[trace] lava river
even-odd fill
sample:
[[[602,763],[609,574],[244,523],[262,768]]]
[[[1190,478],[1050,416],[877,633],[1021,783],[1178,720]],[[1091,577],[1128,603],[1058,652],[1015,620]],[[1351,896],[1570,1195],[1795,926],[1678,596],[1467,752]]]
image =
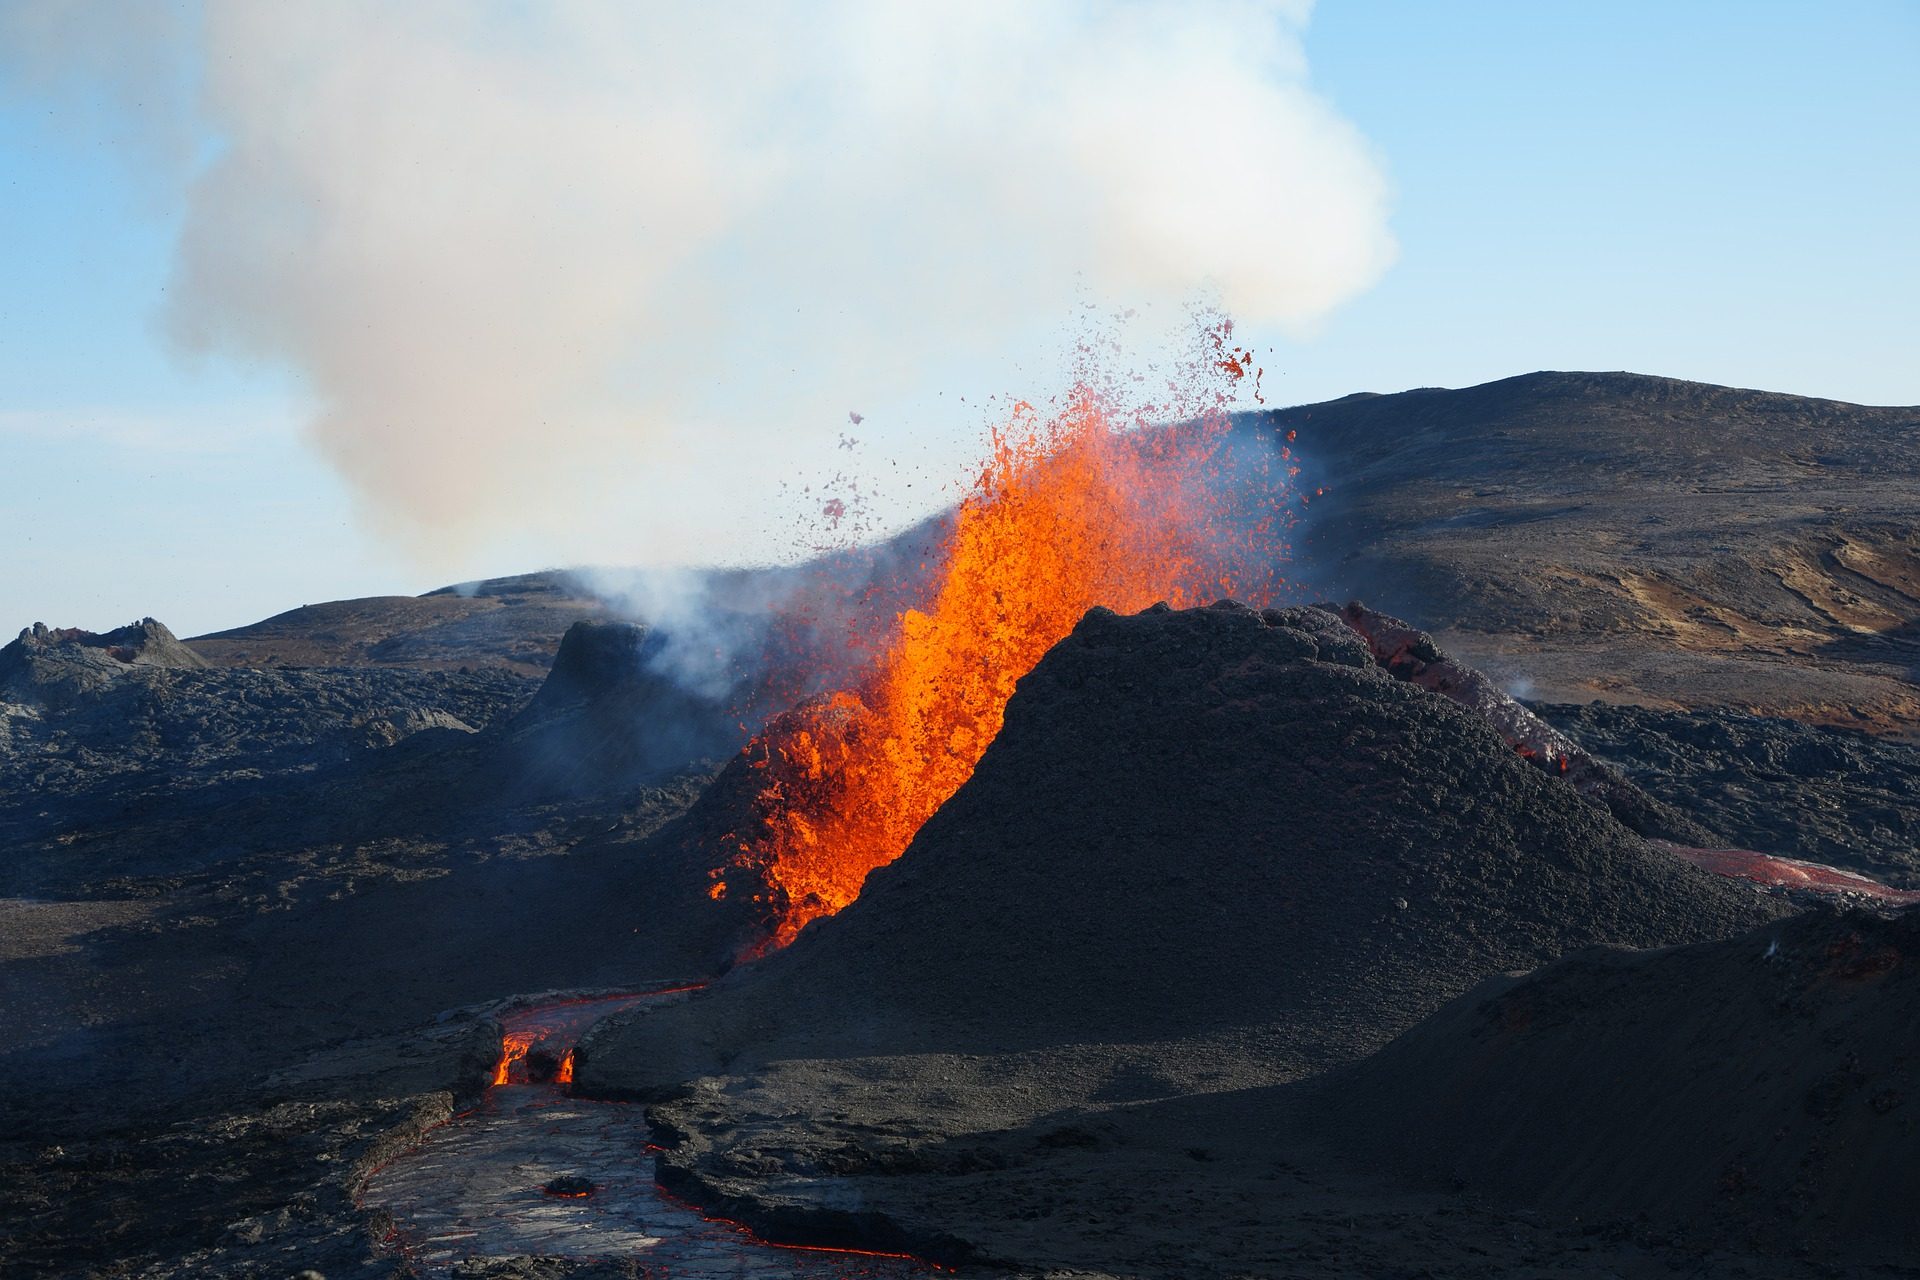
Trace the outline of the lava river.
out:
[[[646,1002],[672,999],[683,987],[645,993],[554,999],[502,1012],[505,1034],[500,1065],[481,1104],[429,1133],[420,1144],[372,1174],[361,1191],[361,1208],[386,1211],[395,1223],[390,1243],[421,1273],[446,1276],[465,1259],[528,1256],[570,1259],[628,1259],[642,1264],[646,1274],[738,1280],[890,1279],[934,1274],[935,1268],[912,1259],[770,1244],[735,1223],[708,1217],[658,1188],[648,1126],[640,1106],[572,1097],[568,1083],[573,1043],[601,1016]]]

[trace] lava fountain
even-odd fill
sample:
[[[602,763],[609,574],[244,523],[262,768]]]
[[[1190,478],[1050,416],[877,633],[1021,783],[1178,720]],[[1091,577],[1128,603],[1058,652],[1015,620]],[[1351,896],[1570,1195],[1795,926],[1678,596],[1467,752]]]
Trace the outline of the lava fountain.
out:
[[[1221,407],[1172,427],[1120,412],[1110,397],[1083,385],[1051,416],[1021,402],[991,435],[988,456],[957,510],[929,583],[927,607],[899,612],[863,680],[776,719],[748,746],[749,760],[763,775],[752,831],[737,833],[730,863],[715,873],[715,899],[747,884],[771,913],[773,928],[761,951],[784,946],[809,922],[842,909],[857,897],[868,872],[899,857],[926,819],[966,781],[998,729],[1016,682],[1096,604],[1130,613],[1162,600],[1179,608],[1229,596],[1268,604],[1282,591],[1296,467],[1288,448],[1237,433]],[[1210,368],[1234,380],[1253,371],[1248,353],[1229,351]]]

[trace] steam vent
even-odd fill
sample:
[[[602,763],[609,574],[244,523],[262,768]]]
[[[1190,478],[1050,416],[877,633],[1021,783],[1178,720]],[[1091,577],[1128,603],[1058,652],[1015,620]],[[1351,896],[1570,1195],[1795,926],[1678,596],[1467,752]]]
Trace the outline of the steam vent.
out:
[[[738,746],[738,726],[723,703],[688,692],[655,667],[661,644],[645,627],[626,622],[592,619],[573,622],[563,637],[549,673],[536,694],[506,725],[499,785],[526,789],[530,794],[551,797],[592,795],[659,781],[688,762],[729,754]]]

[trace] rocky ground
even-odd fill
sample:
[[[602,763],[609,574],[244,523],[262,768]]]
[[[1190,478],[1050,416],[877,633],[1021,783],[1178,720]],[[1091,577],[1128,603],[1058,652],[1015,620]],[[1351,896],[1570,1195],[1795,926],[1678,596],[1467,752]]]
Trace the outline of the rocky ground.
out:
[[[1302,541],[1305,577],[1326,593],[1355,594],[1426,627],[1466,658],[1544,700],[1629,702],[1676,709],[1709,705],[1888,733],[1911,733],[1920,719],[1920,509],[1912,479],[1920,462],[1920,409],[1866,407],[1621,373],[1536,373],[1471,388],[1357,396],[1265,414],[1248,425],[1292,433],[1309,480],[1329,491],[1313,501]]]
[[[905,1245],[981,1272],[1055,1275],[1888,1275],[1916,1263],[1912,1242],[1856,1223],[1828,1156],[1868,1141],[1877,1183],[1903,1195],[1912,1173],[1904,1131],[1905,1063],[1875,1056],[1911,1022],[1904,924],[1800,922],[1781,935],[1792,965],[1759,962],[1749,928],[1802,904],[1707,876],[1647,848],[1636,816],[1668,814],[1725,844],[1838,865],[1918,888],[1917,414],[1617,375],[1539,374],[1473,389],[1355,398],[1246,420],[1251,432],[1293,432],[1319,498],[1304,530],[1313,588],[1359,594],[1429,627],[1625,779],[1645,805],[1598,807],[1526,763],[1483,720],[1402,679],[1322,616],[1095,619],[1023,687],[1019,725],[867,899],[768,961],[726,975],[756,917],[703,891],[742,785],[738,701],[760,714],[841,678],[846,632],[911,600],[924,527],[808,579],[788,571],[716,574],[694,593],[751,660],[712,680],[665,636],[605,624],[642,598],[568,575],[528,575],[420,596],[308,606],[246,629],[182,642],[151,620],[98,637],[43,629],[0,651],[0,1058],[16,1086],[0,1098],[0,1271],[33,1275],[396,1275],[404,1266],[352,1198],[367,1172],[482,1089],[500,1040],[494,1002],[518,992],[724,976],[712,993],[590,1037],[583,1084],[652,1098],[668,1181],[788,1238]],[[1723,1062],[1661,1057],[1660,1025],[1737,1043],[1792,1124],[1686,1192],[1708,1213],[1577,1194],[1597,1178],[1637,1186],[1722,1130],[1639,1151],[1633,1112],[1749,1095]],[[1487,1051],[1484,976],[1518,968],[1553,1017]],[[473,1276],[635,1275],[638,1263],[476,1262]],[[1820,967],[1839,930],[1898,962],[1856,980]],[[1511,1083],[1512,1121],[1474,1111],[1483,1069]],[[1588,1091],[1635,1084],[1582,1130],[1559,1124]],[[1314,1124],[1346,1107],[1377,1117],[1366,1144]],[[1632,1059],[1545,1070],[1611,1040],[1640,1046]],[[1683,949],[1551,963],[1592,944]],[[1698,1027],[1676,995],[1693,983],[1716,1008]],[[1866,1246],[1836,1254],[1836,1223]]]
[[[693,911],[663,912],[683,928],[650,928],[647,839],[696,797],[707,776],[689,762],[680,774],[579,795],[500,790],[496,781],[517,750],[510,730],[540,683],[498,668],[439,670],[368,667],[254,670],[123,661],[81,638],[44,637],[0,655],[0,693],[12,731],[0,756],[0,830],[8,841],[0,913],[0,997],[11,1032],[1,1053],[10,1077],[33,1085],[0,1094],[0,1197],[9,1218],[0,1269],[25,1274],[288,1274],[288,1257],[324,1260],[330,1274],[388,1275],[395,1264],[372,1249],[380,1232],[351,1211],[351,1187],[400,1140],[478,1091],[498,1054],[499,1030],[476,1011],[510,993],[677,975],[706,966],[718,947]],[[144,623],[158,651],[171,637]]]
[[[1873,735],[1721,710],[1707,714],[1595,703],[1582,706],[1540,706],[1544,717],[1617,766],[1642,787],[1735,844],[1866,872],[1900,886],[1920,886],[1920,748]]]

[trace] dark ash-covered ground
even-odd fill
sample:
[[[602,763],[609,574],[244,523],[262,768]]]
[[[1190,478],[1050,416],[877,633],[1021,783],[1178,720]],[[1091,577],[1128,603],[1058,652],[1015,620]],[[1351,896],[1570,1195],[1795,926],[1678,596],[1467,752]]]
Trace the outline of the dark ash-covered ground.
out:
[[[599,1088],[652,1094],[671,1177],[686,1191],[786,1234],[909,1244],[989,1272],[1117,1275],[1887,1275],[1920,1264],[1879,1201],[1818,1180],[1833,1155],[1907,1123],[1902,1063],[1876,1056],[1915,1026],[1904,961],[1833,988],[1819,959],[1849,931],[1902,958],[1906,924],[1794,922],[1781,936],[1791,967],[1756,960],[1750,925],[1801,905],[1655,859],[1602,808],[1563,795],[1450,703],[1371,671],[1322,620],[1295,613],[1243,653],[1189,638],[1155,653],[1123,688],[1121,644],[1083,681],[1029,681],[1039,713],[856,909],[654,1025],[605,1030],[582,1064]],[[569,625],[619,613],[574,577],[531,574],[418,597],[336,602],[184,643],[144,623],[96,640],[45,636],[0,658],[0,1057],[14,1086],[0,1097],[0,1273],[388,1277],[402,1268],[351,1196],[363,1173],[482,1088],[500,1033],[485,1011],[511,993],[715,976],[753,922],[703,896],[720,793],[694,804],[740,739],[739,695],[763,712],[839,678],[825,654],[852,609],[883,615],[913,594],[907,563],[938,522],[829,568],[831,606],[788,620],[765,603],[793,599],[793,572],[722,574],[708,597],[750,636],[807,656],[795,670],[752,669],[703,703],[659,683],[658,635],[590,628],[556,665]],[[1313,505],[1307,576],[1429,625],[1656,801],[1721,841],[1920,885],[1914,555],[1920,415],[1618,375],[1541,374],[1467,390],[1356,398],[1248,420],[1251,430],[1289,429],[1330,497]],[[1791,1135],[1698,1184],[1712,1208],[1664,1215],[1617,1195],[1598,1218],[1565,1193],[1568,1168],[1633,1187],[1632,1092],[1585,1130],[1539,1128],[1579,1102],[1577,1072],[1532,1076],[1662,1017],[1683,1032],[1752,1046]],[[1558,1020],[1501,1048],[1515,1116],[1447,1131],[1416,1108],[1423,1080],[1462,1118],[1488,1096],[1472,1059],[1483,975],[1536,967]],[[1611,1078],[1658,1091],[1752,1092],[1710,1055],[1640,1072],[1645,1046]],[[1382,1141],[1332,1138],[1307,1121],[1350,1104],[1390,1116]],[[475,1274],[626,1275],[628,1262],[482,1265]],[[1673,951],[1551,963],[1567,949],[1692,941]],[[1911,1176],[1909,1142],[1871,1148],[1887,1187]],[[1428,1133],[1459,1157],[1445,1166],[1398,1151],[1399,1134]],[[1718,1004],[1703,1022],[1675,995],[1683,972]],[[1835,1223],[1863,1245],[1836,1253]]]
[[[1913,1262],[1920,1248],[1920,1222],[1910,1210],[1920,1186],[1914,1102],[1920,1074],[1915,1048],[1920,917],[1816,911],[1732,939],[1656,952],[1577,953],[1526,977],[1491,979],[1367,1062],[1331,1079],[1306,1110],[1315,1129],[1364,1164],[1392,1167],[1418,1185],[1463,1186],[1587,1221],[1630,1221],[1734,1249],[1763,1249],[1840,1264]]]

